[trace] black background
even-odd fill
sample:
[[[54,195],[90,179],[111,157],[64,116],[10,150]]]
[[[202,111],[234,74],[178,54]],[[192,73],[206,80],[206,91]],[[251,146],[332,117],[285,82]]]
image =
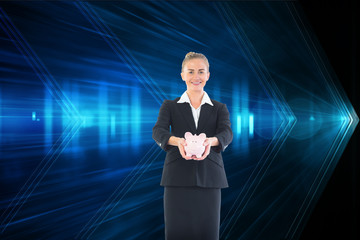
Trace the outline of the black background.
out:
[[[299,2],[311,27],[319,41],[332,66],[357,114],[360,114],[359,101],[358,58],[358,40],[357,36],[359,28],[356,20],[359,20],[357,14],[357,5],[356,1],[328,1],[322,0],[304,1]],[[313,211],[304,229],[300,238],[301,240],[314,239],[354,239],[359,239],[358,226],[358,217],[357,212],[359,205],[358,188],[360,187],[359,182],[359,163],[356,162],[360,159],[359,150],[360,146],[359,141],[359,125],[358,125],[334,171],[334,172]]]

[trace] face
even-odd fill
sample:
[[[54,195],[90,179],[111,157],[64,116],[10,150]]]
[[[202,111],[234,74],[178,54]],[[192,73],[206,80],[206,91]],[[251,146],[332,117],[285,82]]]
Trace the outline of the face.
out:
[[[202,59],[195,58],[188,61],[185,65],[181,74],[182,79],[186,82],[187,88],[187,90],[194,91],[203,91],[203,89],[205,85],[209,78],[210,74],[208,70],[208,68],[204,60]]]

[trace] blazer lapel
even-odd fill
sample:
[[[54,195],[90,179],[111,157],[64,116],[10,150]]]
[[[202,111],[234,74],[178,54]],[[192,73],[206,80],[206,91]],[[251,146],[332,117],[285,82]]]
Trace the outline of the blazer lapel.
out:
[[[192,111],[189,103],[177,103],[176,105],[178,106],[182,116],[183,116],[185,120],[190,128],[192,133],[195,134],[196,130],[196,128],[194,120],[192,113]]]
[[[205,127],[208,122],[207,120],[213,115],[213,112],[215,108],[215,106],[212,106],[208,104],[203,104],[201,107],[200,115],[198,123],[198,127],[196,131],[198,135],[199,134],[203,132],[202,131]],[[191,113],[191,108],[190,111]]]

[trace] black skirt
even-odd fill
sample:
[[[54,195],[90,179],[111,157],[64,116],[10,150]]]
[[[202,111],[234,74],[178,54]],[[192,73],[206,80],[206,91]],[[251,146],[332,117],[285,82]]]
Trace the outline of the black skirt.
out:
[[[190,240],[194,239],[199,240],[218,240],[219,238],[220,217],[221,197],[221,188],[183,187],[164,187],[164,209],[165,231],[165,240]]]

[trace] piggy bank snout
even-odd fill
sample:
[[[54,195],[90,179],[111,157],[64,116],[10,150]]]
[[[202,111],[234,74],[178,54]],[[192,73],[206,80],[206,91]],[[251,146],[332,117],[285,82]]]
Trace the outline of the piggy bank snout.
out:
[[[205,150],[205,146],[203,144],[206,138],[206,134],[203,133],[199,135],[193,135],[189,132],[188,131],[185,135],[186,143],[187,141],[187,146],[185,146],[185,151],[187,156],[192,156],[194,155],[199,158],[200,157],[201,157]]]

